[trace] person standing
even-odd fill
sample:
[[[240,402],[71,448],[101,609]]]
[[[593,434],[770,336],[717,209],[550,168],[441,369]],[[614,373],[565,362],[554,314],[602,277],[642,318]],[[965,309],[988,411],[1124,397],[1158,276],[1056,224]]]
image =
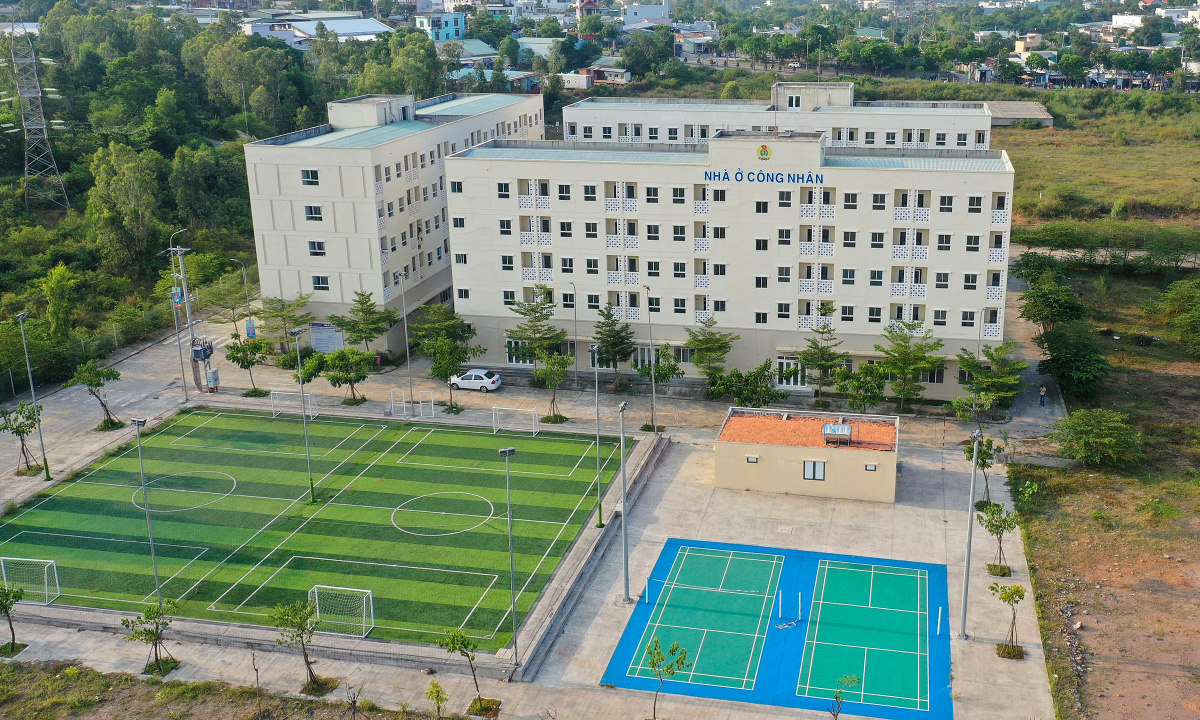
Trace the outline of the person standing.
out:
[[[1046,403],[1047,388],[1044,384],[1039,387],[1039,402],[1040,406],[1044,407]]]

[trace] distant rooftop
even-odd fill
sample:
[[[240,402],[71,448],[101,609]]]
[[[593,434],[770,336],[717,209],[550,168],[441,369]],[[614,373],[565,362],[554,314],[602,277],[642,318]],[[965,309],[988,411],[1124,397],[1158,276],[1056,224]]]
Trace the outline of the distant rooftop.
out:
[[[677,110],[683,112],[726,112],[774,112],[770,102],[744,99],[726,100],[683,98],[646,98],[590,97],[574,103],[574,107],[601,106],[634,110]],[[853,105],[833,105],[812,107],[812,112],[838,113],[843,112],[882,114],[963,115],[987,115],[988,111],[984,103],[974,102],[911,102],[886,101],[857,103]]]
[[[449,116],[468,117],[503,108],[524,101],[528,96],[516,94],[471,94],[467,95],[442,96],[453,98],[446,101],[426,105],[421,102],[418,103],[416,114],[417,118],[436,116]]]
[[[898,418],[886,416],[846,415],[797,411],[763,410],[731,408],[719,434],[718,441],[804,447],[825,447],[827,443],[825,429],[826,424],[845,425],[850,426],[850,441],[848,446],[843,443],[843,447],[891,452],[896,451],[898,438]]]
[[[359,128],[351,128],[329,132],[282,144],[286,144],[292,147],[362,148],[372,148],[405,137],[436,128],[436,124],[412,121],[402,121],[385,125]]]
[[[945,170],[1001,172],[1008,170],[1005,160],[1001,157],[956,158],[903,156],[893,157],[881,157],[873,155],[845,156],[827,155],[822,163],[822,167],[845,168],[931,170]]]
[[[690,99],[680,98],[639,98],[593,97],[579,101],[574,105],[604,105],[619,106],[624,109],[643,110],[660,110],[677,108],[688,111],[702,110],[743,111],[757,112],[766,110],[771,105],[766,101]]]
[[[626,145],[607,143],[553,141],[521,141],[493,140],[466,150],[455,156],[467,158],[537,160],[599,163],[608,162],[628,162],[661,163],[689,165],[708,165],[707,149],[699,145],[655,145],[634,149]]]

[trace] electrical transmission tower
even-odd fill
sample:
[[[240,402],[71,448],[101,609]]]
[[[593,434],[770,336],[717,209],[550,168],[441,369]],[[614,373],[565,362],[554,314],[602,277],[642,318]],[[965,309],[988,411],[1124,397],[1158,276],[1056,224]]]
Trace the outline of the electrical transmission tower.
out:
[[[47,201],[66,208],[70,207],[66,192],[52,152],[42,105],[43,96],[37,70],[38,62],[31,38],[18,13],[11,29],[11,56],[25,138],[25,201],[27,210],[40,201]]]
[[[938,0],[914,0],[914,11],[920,24],[918,46],[923,49],[926,43],[936,42],[937,38],[938,16]]]

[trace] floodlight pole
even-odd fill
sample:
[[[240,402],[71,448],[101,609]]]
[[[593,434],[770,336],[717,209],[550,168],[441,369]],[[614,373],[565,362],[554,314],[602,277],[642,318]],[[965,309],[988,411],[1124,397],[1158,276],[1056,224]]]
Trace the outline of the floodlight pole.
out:
[[[962,640],[968,639],[966,629],[968,592],[969,584],[973,528],[975,523],[975,514],[974,504],[976,480],[976,474],[978,467],[980,432],[977,430],[972,433],[973,441],[971,479],[970,483],[966,548],[964,564],[964,573],[962,594],[960,626],[958,636]]]
[[[643,286],[647,293],[647,305],[646,303],[647,314],[648,332],[651,356],[651,378],[652,400],[652,430],[657,436],[658,430],[658,426],[656,416],[656,376],[657,372],[656,361],[656,353],[653,341],[652,326],[652,322],[650,314],[649,299],[650,290],[647,284]]]
[[[625,413],[629,402],[623,402],[619,405],[620,419],[620,452],[621,456],[620,465],[621,469],[622,515],[621,521],[622,533],[623,567],[624,591],[623,599],[626,603],[631,602],[629,590],[629,557],[628,534],[629,516],[627,494],[625,439]]]
[[[150,505],[148,494],[142,449],[142,428],[146,425],[146,420],[142,418],[130,418],[136,429],[141,488],[143,495],[143,503],[146,516],[147,528],[150,551],[155,579],[155,585],[159,609],[163,607],[160,576],[157,562],[152,525]]]
[[[230,261],[237,263],[241,268],[241,272],[245,291],[247,312],[246,323],[246,334],[247,340],[249,333],[249,323],[252,313],[250,291],[248,280],[247,268],[243,262],[234,258],[230,258]],[[236,330],[236,322],[235,327]]]
[[[602,496],[601,489],[602,485],[601,464],[600,406],[599,401],[598,344],[592,344],[590,348],[594,368],[595,386],[596,432],[596,474],[597,496],[597,529],[605,526],[602,515]]]
[[[578,364],[578,299],[576,285],[572,280],[570,283],[572,289],[574,320],[573,339],[574,350],[573,354],[574,366],[574,384],[577,391],[579,383]]]
[[[297,359],[297,372],[300,388],[302,416],[306,450],[307,467],[310,490],[310,502],[315,504],[315,488],[313,479],[311,450],[309,437],[307,411],[307,404],[304,391],[303,366],[299,338],[303,333],[303,329],[298,328],[288,331],[289,336],[295,339]]]
[[[188,396],[186,370],[182,350],[182,341],[180,333],[179,318],[179,309],[175,305],[174,301],[172,301],[173,316],[175,324],[177,345],[181,369],[181,384],[186,402],[190,401]]]
[[[36,393],[32,372],[24,324],[30,314],[22,312],[16,316],[20,327],[28,377],[38,433],[43,462],[44,479],[48,482],[52,480],[48,467],[40,416],[40,409],[37,402]]]
[[[402,310],[406,356],[406,362],[409,390],[409,406],[410,416],[414,416],[415,404],[415,399],[413,393],[413,382],[408,322],[407,317],[406,292],[407,270],[401,274],[402,300]]]
[[[519,666],[519,660],[517,652],[517,619],[515,577],[515,565],[513,535],[513,525],[510,458],[516,454],[516,447],[500,448],[499,453],[505,460],[506,472],[507,513],[508,535],[508,547],[510,562],[510,587],[512,638],[514,666]]]

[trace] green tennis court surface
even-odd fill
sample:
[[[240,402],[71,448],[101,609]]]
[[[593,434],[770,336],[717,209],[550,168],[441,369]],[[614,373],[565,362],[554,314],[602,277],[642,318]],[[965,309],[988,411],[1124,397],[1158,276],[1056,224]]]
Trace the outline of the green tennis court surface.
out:
[[[664,652],[675,642],[688,649],[692,665],[685,672],[674,675],[675,681],[752,690],[762,654],[783,561],[782,556],[696,547],[684,547],[677,555],[666,580],[658,591],[658,598],[639,644],[641,652],[636,654],[628,674],[637,677],[652,678],[655,674],[647,665],[645,648],[653,638],[658,637]]]
[[[862,683],[845,691],[846,700],[917,710],[929,710],[928,578],[925,570],[825,560],[821,560],[818,567],[797,694],[832,699],[839,677],[856,675]]]
[[[497,435],[488,428],[453,428],[377,420],[320,417],[309,422],[316,504],[311,503],[301,418],[237,411],[198,410],[182,413],[143,440],[158,567],[165,597],[180,599],[183,616],[263,624],[274,605],[304,599],[314,584],[372,591],[375,638],[431,642],[449,627],[462,627],[489,650],[509,642],[509,582],[504,463],[496,450],[513,446],[512,480],[518,615],[529,610],[596,503],[596,446],[594,437],[504,432]],[[61,589],[57,603],[131,610],[155,596],[136,446],[128,447],[0,523],[0,556],[55,560]],[[619,466],[616,444],[605,438],[600,448],[606,486]]]

